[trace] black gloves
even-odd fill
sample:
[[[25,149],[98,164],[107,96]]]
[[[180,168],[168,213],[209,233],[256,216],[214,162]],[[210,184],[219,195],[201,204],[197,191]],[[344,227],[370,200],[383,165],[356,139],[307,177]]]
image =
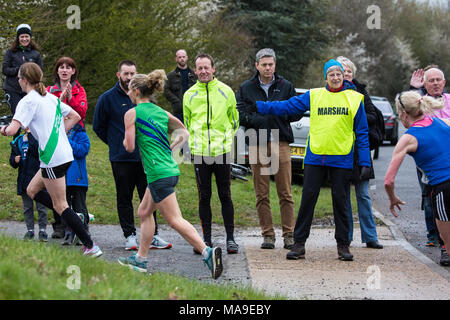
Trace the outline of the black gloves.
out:
[[[369,180],[371,176],[371,172],[370,167],[362,166],[360,166],[360,173],[359,178],[361,181],[368,180]]]

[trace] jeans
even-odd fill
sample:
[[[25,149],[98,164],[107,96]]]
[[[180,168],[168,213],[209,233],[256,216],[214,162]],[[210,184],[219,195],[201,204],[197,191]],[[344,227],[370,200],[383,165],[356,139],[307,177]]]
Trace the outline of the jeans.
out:
[[[427,232],[427,239],[430,240],[434,240],[438,238],[439,234],[436,225],[431,202],[431,199],[429,195],[425,196],[422,195],[423,203],[423,207],[425,216],[425,220]],[[421,191],[423,194],[424,185],[421,180],[422,178],[422,174],[420,170],[417,170],[417,174]]]
[[[28,230],[34,230],[34,202],[36,202],[36,208],[38,212],[38,224],[40,230],[45,230],[47,225],[47,208],[42,204],[36,201],[34,201],[25,193],[20,196],[22,196],[23,208],[23,212],[27,229]]]
[[[357,202],[357,206],[360,225],[361,233],[361,239],[362,243],[377,241],[377,237],[376,226],[372,210],[371,200],[368,192],[369,180],[360,181],[355,184],[355,189]],[[349,190],[347,200],[347,213],[349,221],[349,241],[351,242],[353,239],[353,221],[351,200],[350,191],[350,187]]]

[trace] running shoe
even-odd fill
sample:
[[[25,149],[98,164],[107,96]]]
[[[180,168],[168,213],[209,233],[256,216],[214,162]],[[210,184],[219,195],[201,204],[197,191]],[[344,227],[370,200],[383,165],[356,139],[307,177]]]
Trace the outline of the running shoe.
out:
[[[228,255],[229,254],[236,254],[238,253],[238,249],[239,247],[234,240],[228,240],[226,243],[226,247]]]
[[[428,239],[426,243],[426,246],[429,247],[438,247],[439,245],[437,239]]]
[[[23,240],[33,240],[34,236],[35,235],[33,231],[27,231],[23,238]]]
[[[122,266],[127,266],[131,269],[140,272],[144,273],[147,272],[147,260],[140,262],[139,263],[136,259],[136,254],[133,255],[129,257],[119,257],[118,260],[119,264],[124,265]]]
[[[39,241],[44,242],[48,242],[48,236],[46,232],[44,231],[39,231],[38,237]]]
[[[95,258],[101,256],[103,253],[98,246],[94,243],[93,247],[89,249],[87,247],[83,246],[83,255],[88,256]]]
[[[164,240],[160,237],[158,235],[154,235],[154,236],[151,243],[150,249],[168,249],[172,248],[172,244]]]
[[[442,246],[440,250],[441,250],[440,265],[445,266],[450,266],[450,256],[448,255],[444,246]]]
[[[222,258],[222,251],[220,247],[210,248],[212,247],[207,247],[208,253],[208,257],[202,260],[204,261],[204,262],[210,270],[213,279],[217,279],[222,273],[223,269]]]
[[[138,248],[137,240],[135,235],[132,234],[126,238],[125,250],[129,251],[133,250],[137,250]]]
[[[213,246],[212,242],[205,242],[205,245],[208,247],[213,248]],[[193,251],[194,253],[199,255],[202,254],[202,253],[195,248],[193,248]]]

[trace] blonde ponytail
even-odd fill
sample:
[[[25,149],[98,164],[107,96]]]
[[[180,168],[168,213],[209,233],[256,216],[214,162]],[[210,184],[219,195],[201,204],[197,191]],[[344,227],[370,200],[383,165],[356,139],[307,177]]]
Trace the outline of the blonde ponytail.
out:
[[[436,99],[432,97],[426,96],[422,96],[415,91],[406,91],[408,92],[403,92],[397,96],[396,101],[397,110],[403,109],[410,115],[415,118],[426,114],[430,114],[439,109],[441,109],[444,107],[444,103],[442,99]]]

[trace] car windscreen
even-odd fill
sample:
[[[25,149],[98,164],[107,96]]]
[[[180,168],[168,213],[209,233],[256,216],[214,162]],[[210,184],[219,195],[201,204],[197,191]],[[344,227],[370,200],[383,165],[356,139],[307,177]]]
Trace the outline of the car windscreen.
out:
[[[393,112],[393,110],[389,102],[385,101],[372,101],[375,106],[384,114],[392,114]]]

